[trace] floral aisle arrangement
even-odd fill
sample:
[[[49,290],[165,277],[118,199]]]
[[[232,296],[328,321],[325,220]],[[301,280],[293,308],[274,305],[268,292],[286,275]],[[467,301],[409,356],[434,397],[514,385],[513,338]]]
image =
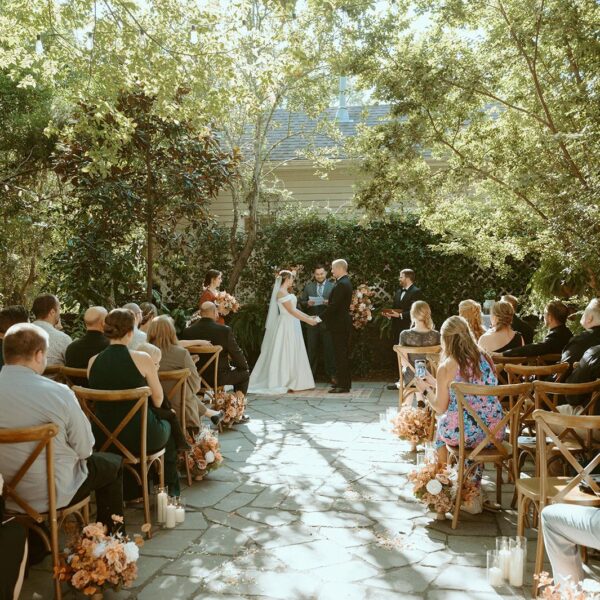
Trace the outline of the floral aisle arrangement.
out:
[[[224,416],[221,422],[225,426],[230,427],[242,418],[245,412],[246,406],[246,396],[241,392],[228,392],[220,391],[215,394],[212,400],[211,408],[218,411],[223,411]]]
[[[543,586],[542,590],[538,592],[540,598],[547,600],[600,600],[600,583],[590,579],[587,579],[582,582],[576,583],[569,580],[559,583],[554,583],[552,579],[547,572],[543,572],[536,576],[539,586]]]
[[[365,284],[361,284],[353,293],[352,300],[350,306],[350,311],[352,318],[354,328],[358,330],[362,329],[373,319],[372,314],[373,304],[372,299],[376,293]]]
[[[410,442],[414,447],[428,440],[432,424],[433,415],[429,409],[420,407],[404,406],[399,411],[397,415],[392,419],[393,431],[399,438]]]
[[[61,581],[65,581],[88,596],[101,596],[108,587],[118,590],[122,587],[130,587],[137,577],[137,563],[139,556],[139,547],[143,545],[143,538],[139,535],[134,535],[134,541],[119,531],[109,534],[105,525],[99,522],[84,527],[81,534],[70,542],[61,558],[61,563],[54,575]],[[115,523],[123,524],[123,518],[114,514],[112,518]]]
[[[418,499],[432,511],[437,513],[439,518],[452,510],[456,492],[455,473],[446,463],[442,463],[435,461],[428,461],[420,469],[412,472],[408,475],[408,479],[413,483],[413,494]]]
[[[240,305],[234,296],[224,291],[219,291],[216,295],[215,303],[217,307],[218,311],[221,316],[225,316],[231,313],[235,313],[239,311]]]
[[[187,461],[190,471],[196,480],[201,480],[210,471],[218,468],[223,463],[223,457],[220,450],[220,445],[218,437],[208,428],[204,428],[192,438],[188,433],[186,436],[188,442],[193,448],[185,454],[185,458],[180,459]]]

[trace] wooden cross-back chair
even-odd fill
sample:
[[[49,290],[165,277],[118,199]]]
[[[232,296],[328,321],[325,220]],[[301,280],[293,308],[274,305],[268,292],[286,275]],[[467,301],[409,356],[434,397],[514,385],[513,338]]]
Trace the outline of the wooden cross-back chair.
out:
[[[506,468],[512,478],[516,479],[515,467],[517,458],[517,447],[514,433],[517,429],[516,422],[521,411],[526,396],[532,388],[532,383],[492,386],[453,382],[450,389],[456,393],[459,429],[459,447],[447,446],[449,453],[457,462],[458,467],[457,490],[452,526],[453,530],[457,527],[462,497],[462,490],[465,480],[479,464],[493,463],[496,467],[496,502],[501,505],[502,496],[502,468]],[[494,426],[488,427],[465,397],[466,395],[503,397],[512,396],[517,399],[511,403],[511,408],[504,412],[502,419]],[[484,437],[474,448],[466,447],[464,419],[468,415],[482,431]],[[497,439],[496,434],[507,427],[510,433],[509,442]],[[464,468],[467,461],[472,463],[468,468]]]
[[[186,410],[186,387],[187,381],[191,374],[188,368],[183,369],[167,371],[159,371],[158,376],[169,403],[173,405],[174,398],[179,397],[179,411],[178,416],[182,430],[187,433]],[[188,485],[192,486],[192,478],[189,465],[187,458],[188,451],[183,451]],[[169,388],[170,382],[175,383]]]
[[[47,550],[51,552],[54,570],[59,568],[59,554],[58,531],[68,516],[73,515],[79,520],[82,526],[89,522],[89,496],[80,502],[67,507],[57,507],[56,489],[54,465],[54,452],[53,441],[59,431],[58,425],[52,423],[27,428],[7,429],[0,429],[0,444],[13,445],[25,443],[32,443],[36,444],[27,458],[12,477],[4,482],[3,494],[6,500],[10,500],[19,506],[22,512],[6,510],[7,514],[14,517],[18,521],[38,534],[42,540]],[[37,459],[45,452],[47,485],[48,511],[41,513],[32,507],[18,492],[18,486]],[[54,582],[55,598],[62,599],[62,593],[60,581],[56,578]],[[42,525],[45,521],[49,521],[49,536],[47,531]]]
[[[88,378],[87,369],[83,368],[76,368],[63,366],[60,370],[60,375],[63,382],[71,388],[77,385],[84,387],[87,386]]]
[[[61,381],[61,375],[62,365],[47,365],[43,373],[43,377],[47,377],[56,381]]]
[[[426,364],[427,370],[435,379],[439,362],[441,349],[441,345],[431,346],[407,346],[395,345],[393,348],[397,355],[399,374],[399,408],[406,404],[410,398],[419,392],[415,384],[415,368],[411,363],[409,355],[419,355]],[[406,368],[408,375],[412,375],[411,381],[407,384],[404,383],[404,371]],[[435,391],[432,387],[431,391]]]
[[[105,451],[118,452],[124,457],[124,467],[131,473],[142,488],[145,518],[145,523],[151,524],[151,517],[148,482],[148,473],[152,465],[158,464],[160,486],[164,488],[164,448],[151,454],[147,454],[147,430],[148,402],[151,392],[150,387],[145,387],[123,390],[97,390],[74,386],[73,391],[78,398],[84,412],[92,424],[102,431],[106,437],[102,444],[97,450],[101,452]],[[96,415],[93,408],[104,402],[113,403],[124,402],[133,403],[131,409],[112,432]],[[119,436],[124,429],[139,412],[140,418],[140,448],[137,456],[120,441]],[[146,535],[151,538],[151,529]]]
[[[190,346],[186,348],[191,355],[210,355],[205,363],[198,367],[198,372],[201,382],[201,386],[198,395],[203,396],[207,393],[214,396],[219,389],[218,380],[218,368],[220,355],[223,349],[222,346],[217,345],[213,346]],[[206,379],[212,371],[213,378],[213,385]]]
[[[594,469],[600,465],[600,453],[596,453],[595,457],[584,467],[577,459],[565,443],[563,438],[555,433],[555,429],[562,428],[566,431],[584,430],[591,432],[586,436],[589,440],[593,431],[600,429],[600,416],[578,416],[564,415],[550,411],[535,410],[534,417],[536,422],[539,469],[540,477],[516,480],[519,498],[518,527],[518,535],[523,535],[524,529],[526,505],[530,502],[534,504],[539,514],[546,504],[562,503],[600,507],[600,485],[590,476]],[[575,472],[575,476],[551,477],[548,472],[548,463],[554,450],[558,450]],[[544,546],[543,533],[540,526],[538,533],[534,576],[540,573],[543,565]],[[592,493],[582,491],[578,486],[584,480],[591,489]],[[537,581],[533,578],[532,597],[537,595]]]
[[[492,352],[491,357],[495,367],[499,385],[504,385],[508,384],[508,376],[505,370],[506,365],[522,364],[527,364],[528,357],[506,357],[501,354],[493,353]]]

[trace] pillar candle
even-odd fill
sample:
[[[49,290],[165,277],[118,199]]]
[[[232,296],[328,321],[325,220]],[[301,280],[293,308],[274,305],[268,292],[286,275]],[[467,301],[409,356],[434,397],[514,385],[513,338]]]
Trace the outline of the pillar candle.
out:
[[[175,514],[177,523],[181,523],[184,522],[185,518],[185,508],[181,506],[177,506]]]
[[[165,524],[166,528],[171,528],[175,527],[176,521],[176,507],[172,504],[168,504],[166,507],[166,515]]]
[[[507,548],[503,548],[499,553],[499,566],[503,574],[503,578],[507,581],[509,580],[511,568],[511,561],[512,555],[511,551]]]
[[[166,519],[166,512],[168,497],[167,492],[162,491],[157,494],[156,507],[157,505],[157,523],[164,523]]]
[[[518,547],[512,549],[510,564],[510,573],[509,582],[511,586],[520,587],[523,585],[524,562],[525,556],[523,548]]]
[[[503,572],[501,568],[497,567],[491,567],[488,571],[488,582],[491,586],[496,587],[501,586],[503,582]]]

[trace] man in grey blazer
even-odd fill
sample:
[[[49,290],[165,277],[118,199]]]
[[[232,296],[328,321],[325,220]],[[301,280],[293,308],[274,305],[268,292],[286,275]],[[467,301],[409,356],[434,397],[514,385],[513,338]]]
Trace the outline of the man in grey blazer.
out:
[[[327,278],[327,270],[323,264],[316,264],[313,273],[313,279],[306,284],[299,298],[300,307],[308,314],[312,316],[321,316],[327,306],[329,298],[334,286],[333,282]],[[335,365],[332,338],[324,323],[322,322],[315,326],[306,328],[307,352],[313,376],[316,380],[316,373],[320,356],[319,351],[322,347],[322,353],[325,371],[330,382],[334,383]]]

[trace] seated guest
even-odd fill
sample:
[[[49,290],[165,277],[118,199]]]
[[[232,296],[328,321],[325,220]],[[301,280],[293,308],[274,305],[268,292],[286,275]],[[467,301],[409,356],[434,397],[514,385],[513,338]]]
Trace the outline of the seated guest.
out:
[[[570,504],[554,504],[543,508],[541,515],[542,526],[544,537],[544,543],[552,568],[553,576],[555,583],[564,584],[569,577],[572,583],[578,583],[584,579],[584,574],[579,547],[585,547],[600,550],[600,509],[596,507],[579,506]]]
[[[217,298],[217,294],[219,293],[219,288],[222,282],[222,272],[211,268],[205,275],[203,292],[201,294],[198,306],[201,308],[205,302],[215,302]],[[225,323],[223,316],[219,314],[216,321],[219,324],[224,325]]]
[[[153,319],[158,316],[158,311],[157,307],[153,304],[149,302],[145,302],[140,305],[142,316],[141,321],[139,327],[140,331],[142,331],[147,334],[150,325]]]
[[[446,319],[441,328],[442,361],[439,366],[435,380],[429,373],[424,380],[417,380],[417,386],[429,402],[433,410],[439,415],[435,445],[441,462],[448,462],[447,446],[457,447],[459,442],[458,407],[456,395],[450,388],[450,384],[454,381],[480,385],[497,385],[498,381],[492,361],[475,343],[467,322],[462,317],[454,316]],[[491,429],[499,424],[503,417],[502,405],[496,396],[478,396],[466,395],[465,398],[481,419]],[[466,412],[464,418],[466,447],[471,448],[477,446],[485,437],[484,432]],[[462,508],[468,512],[477,513],[482,511],[482,498],[480,493],[472,502]],[[479,465],[474,472],[474,483],[480,487],[482,470]],[[428,386],[436,386],[435,397],[428,396]],[[504,427],[496,433],[497,440],[502,440],[504,436]]]
[[[43,329],[48,335],[49,340],[48,357],[48,366],[65,365],[65,353],[68,346],[72,341],[71,337],[59,330],[61,305],[57,297],[50,294],[44,294],[35,299],[32,306],[32,311],[35,317],[34,324]]]
[[[477,302],[470,299],[461,301],[459,304],[458,311],[459,316],[464,318],[467,323],[475,341],[477,341],[486,331],[482,321],[482,314],[481,305]]]
[[[512,327],[521,333],[525,344],[529,344],[533,342],[535,331],[528,323],[517,315],[518,301],[516,297],[512,295],[507,294],[501,296],[501,300],[504,301],[509,302],[513,308],[514,312]]]
[[[4,339],[5,366],[0,373],[0,428],[23,428],[55,423],[60,431],[53,441],[57,507],[63,507],[79,502],[95,491],[98,520],[110,528],[114,525],[110,515],[123,515],[122,478],[122,457],[109,453],[92,453],[94,441],[90,425],[73,392],[66,386],[41,376],[46,367],[49,338],[46,332],[33,324],[16,324],[8,330]],[[17,487],[17,492],[37,511],[44,512],[48,510],[46,467],[46,455],[42,452]],[[25,459],[23,444],[3,445],[0,454],[0,471],[8,482],[13,477]],[[20,511],[20,507],[8,499],[7,508]]]
[[[573,383],[577,384],[591,382],[600,379],[600,345],[592,347],[586,351],[576,367],[566,380],[566,383]],[[571,395],[564,398],[570,406],[586,406],[590,399],[589,395],[577,396]],[[595,404],[595,414],[600,416],[600,400]]]
[[[223,350],[220,356],[218,368],[218,385],[233,385],[236,392],[247,393],[250,375],[248,365],[242,351],[239,347],[230,327],[217,323],[218,317],[218,312],[215,304],[211,302],[204,302],[201,307],[201,318],[192,325],[184,330],[181,337],[185,339],[202,339],[210,341],[214,345],[222,346]],[[210,357],[201,354],[197,365],[200,369]],[[211,379],[213,374],[210,369],[204,375],[210,385],[215,385]],[[247,422],[250,418],[245,415],[239,422]]]
[[[139,344],[143,343],[147,341],[147,337],[145,332],[139,329],[143,316],[141,308],[135,303],[129,303],[125,305],[124,304],[123,308],[131,311],[135,318],[135,324],[132,338],[128,346],[130,350],[135,350]]]
[[[122,390],[148,386],[151,391],[151,403],[160,408],[164,396],[154,363],[147,353],[134,351],[128,348],[134,335],[135,317],[130,309],[113,309],[105,319],[105,334],[111,344],[99,354],[91,359],[88,368],[89,387],[93,389],[106,390]],[[147,452],[150,454],[164,448],[166,449],[164,460],[165,482],[173,496],[178,496],[180,490],[176,464],[177,452],[170,425],[166,420],[159,419],[152,411],[148,411],[147,426]],[[117,403],[98,403],[94,411],[99,418],[112,432],[128,413],[134,401]],[[139,454],[140,446],[140,414],[139,411],[119,435],[119,440],[135,455]],[[104,437],[97,431],[97,439]]]
[[[500,301],[493,304],[490,311],[491,328],[479,338],[478,343],[483,350],[489,353],[501,353],[512,348],[517,348],[523,346],[523,338],[520,332],[513,330],[512,326],[514,311],[511,304],[505,301]]]
[[[86,369],[91,358],[102,351],[109,345],[109,341],[104,334],[104,322],[108,311],[103,307],[94,307],[88,308],[84,314],[84,323],[86,327],[86,333],[80,338],[74,341],[67,347],[65,355],[65,366],[73,368]]]
[[[592,347],[600,344],[600,301],[595,297],[587,306],[582,315],[580,322],[585,331],[571,338],[562,351],[561,362],[567,362],[571,365],[579,361],[587,350]]]
[[[4,363],[3,357],[2,346],[4,336],[7,330],[14,324],[28,322],[29,318],[27,311],[23,306],[18,305],[8,306],[0,310],[0,371]]]
[[[515,357],[538,356],[561,353],[564,347],[573,335],[565,324],[569,314],[568,307],[563,303],[559,301],[551,301],[546,306],[544,310],[544,322],[549,331],[544,340],[541,342],[529,344],[511,349],[503,352],[503,356]]]
[[[201,383],[196,366],[189,352],[178,344],[176,332],[172,318],[167,315],[162,315],[153,320],[148,331],[148,341],[158,347],[162,354],[158,371],[168,371],[188,368],[190,372],[183,395],[185,399],[186,423],[187,427],[200,428],[202,415],[210,418],[213,424],[217,425],[223,417],[223,413],[206,407],[196,395],[200,389]],[[168,394],[176,382],[166,381],[162,383],[164,391]],[[173,408],[179,413],[181,407],[178,404],[181,395],[177,394],[172,403]]]

